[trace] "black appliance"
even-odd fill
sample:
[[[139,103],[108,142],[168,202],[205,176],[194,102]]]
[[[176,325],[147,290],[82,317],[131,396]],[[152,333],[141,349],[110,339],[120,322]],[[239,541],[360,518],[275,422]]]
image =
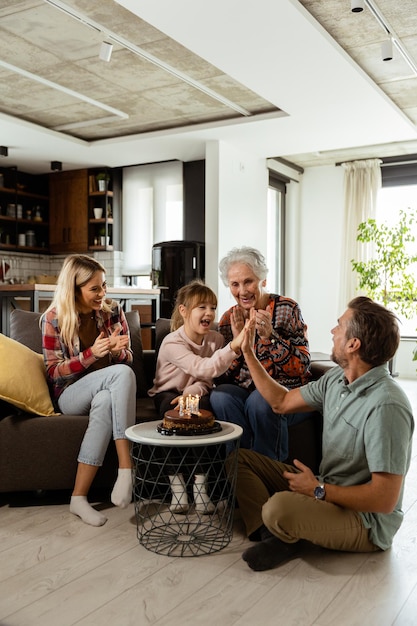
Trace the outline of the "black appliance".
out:
[[[205,247],[204,243],[193,241],[168,241],[154,244],[152,248],[152,287],[161,289],[160,304],[160,313],[161,317],[170,318],[174,307],[176,293],[178,289],[194,279],[199,279],[204,280],[205,276]]]

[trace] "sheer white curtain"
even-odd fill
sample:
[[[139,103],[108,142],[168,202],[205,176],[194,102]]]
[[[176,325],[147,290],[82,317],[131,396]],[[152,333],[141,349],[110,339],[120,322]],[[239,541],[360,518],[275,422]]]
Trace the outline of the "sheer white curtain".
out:
[[[123,218],[123,248],[124,252],[123,273],[135,275],[149,276],[152,262],[152,247],[154,243],[169,240],[183,240],[183,169],[182,162],[176,161],[129,167],[123,169],[123,204],[122,208]]]
[[[374,218],[376,214],[377,191],[381,188],[381,159],[369,159],[369,160],[355,161],[341,164],[345,171],[344,176],[344,230],[342,242],[341,273],[339,293],[339,308],[340,312],[344,311],[348,302],[354,297],[359,295],[357,274],[353,272],[351,260],[360,261],[366,261],[371,251],[362,243],[357,242],[357,229],[359,224],[369,218]]]

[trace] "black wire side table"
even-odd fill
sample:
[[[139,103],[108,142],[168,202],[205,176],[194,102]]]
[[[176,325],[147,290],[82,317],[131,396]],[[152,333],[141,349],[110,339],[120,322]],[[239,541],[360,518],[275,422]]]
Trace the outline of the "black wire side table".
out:
[[[133,442],[132,451],[133,468],[132,472],[134,503],[139,543],[149,550],[162,555],[187,557],[213,553],[226,547],[232,539],[237,471],[237,456],[242,430],[240,426],[225,422],[218,422],[221,427],[219,432],[202,435],[165,435],[157,431],[160,420],[136,425],[126,429],[126,437]]]

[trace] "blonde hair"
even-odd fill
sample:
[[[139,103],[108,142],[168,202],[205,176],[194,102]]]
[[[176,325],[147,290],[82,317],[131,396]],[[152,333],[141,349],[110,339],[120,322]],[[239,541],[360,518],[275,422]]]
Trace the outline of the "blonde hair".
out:
[[[45,313],[56,307],[57,318],[60,329],[60,337],[64,344],[68,346],[73,345],[75,337],[78,333],[79,323],[78,313],[76,307],[76,298],[79,293],[81,288],[90,281],[95,273],[99,271],[105,273],[105,268],[97,261],[93,258],[86,255],[78,254],[80,255],[70,255],[65,259],[58,278],[53,300],[52,301]],[[103,310],[108,312],[112,308],[105,302],[103,302]]]
[[[212,289],[199,280],[195,280],[177,290],[175,305],[171,318],[170,328],[171,332],[178,329],[184,322],[183,318],[179,311],[180,305],[184,305],[187,309],[191,310],[203,303],[209,303],[217,307],[217,297]]]

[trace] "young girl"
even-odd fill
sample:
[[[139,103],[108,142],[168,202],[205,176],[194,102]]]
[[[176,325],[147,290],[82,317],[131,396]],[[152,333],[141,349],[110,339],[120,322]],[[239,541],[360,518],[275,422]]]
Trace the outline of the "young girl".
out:
[[[215,318],[217,298],[214,292],[202,282],[195,280],[178,290],[174,311],[171,318],[171,332],[164,338],[159,351],[154,384],[148,393],[153,398],[161,420],[166,411],[178,405],[179,398],[190,394],[200,396],[200,408],[211,411],[209,395],[213,385],[213,379],[225,372],[240,352],[240,346],[243,339],[243,331],[224,347],[223,335],[211,329]],[[169,476],[172,490],[172,501],[170,509],[174,512],[185,512],[188,508],[188,499],[183,474],[174,473]],[[211,513],[214,508],[206,492],[206,475],[195,474],[194,501],[196,510],[203,513]]]
[[[79,451],[77,472],[69,510],[86,523],[95,526],[103,525],[107,518],[88,504],[87,495],[98,468],[102,463],[111,437],[113,436],[119,461],[118,476],[111,495],[112,503],[123,508],[130,503],[132,495],[130,446],[125,436],[125,429],[135,423],[136,381],[132,368],[126,365],[132,363],[133,357],[130,347],[130,336],[124,312],[116,301],[106,300],[105,270],[102,265],[92,258],[85,255],[71,255],[65,259],[58,281],[53,301],[42,317],[42,344],[48,379],[56,405],[62,413],[89,415],[89,422]]]

